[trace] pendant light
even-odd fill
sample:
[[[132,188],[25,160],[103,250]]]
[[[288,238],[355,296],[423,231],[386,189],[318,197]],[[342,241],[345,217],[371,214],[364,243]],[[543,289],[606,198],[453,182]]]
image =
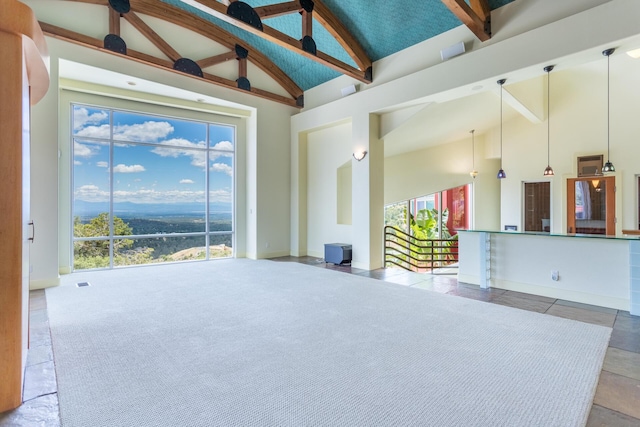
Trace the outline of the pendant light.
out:
[[[475,168],[475,145],[474,134],[475,130],[471,130],[470,132],[472,136],[472,171],[470,172],[470,176],[475,179],[478,174],[478,172]]]
[[[502,179],[506,178],[506,174],[503,169],[502,164],[502,160],[503,130],[503,85],[506,81],[506,79],[501,79],[496,82],[500,85],[500,170],[498,171],[497,178]]]
[[[554,172],[550,165],[550,106],[550,98],[549,96],[550,92],[549,85],[550,87],[550,82],[549,78],[550,74],[554,67],[550,65],[545,67],[544,70],[547,74],[547,107],[548,139],[548,145],[547,149],[548,153],[548,164],[543,173],[544,176],[553,176]]]
[[[610,55],[614,53],[615,49],[611,48],[603,51],[603,55],[607,57],[607,161],[602,169],[602,173],[615,172],[615,168],[610,160],[609,149],[610,145],[609,141],[610,137],[610,89],[610,73],[609,69],[610,59]]]

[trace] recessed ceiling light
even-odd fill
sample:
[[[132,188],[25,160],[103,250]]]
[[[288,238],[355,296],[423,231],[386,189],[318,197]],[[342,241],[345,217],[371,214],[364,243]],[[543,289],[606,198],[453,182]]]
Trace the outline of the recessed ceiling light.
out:
[[[128,85],[133,86],[137,85],[137,83],[133,81],[127,81],[127,83]]]
[[[634,49],[626,52],[627,54],[628,55],[633,58],[636,59],[640,58],[640,48],[636,49]]]

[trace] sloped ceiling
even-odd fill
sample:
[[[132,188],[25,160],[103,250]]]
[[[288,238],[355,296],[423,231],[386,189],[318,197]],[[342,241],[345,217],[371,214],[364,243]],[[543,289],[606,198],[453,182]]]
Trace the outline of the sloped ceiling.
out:
[[[260,8],[288,5],[299,7],[291,13],[263,17],[265,31],[258,31],[241,20],[230,18],[227,8],[231,0],[77,0],[51,1],[37,2],[39,15],[47,16],[48,21],[40,21],[46,34],[106,51],[114,50],[103,44],[102,38],[115,33],[125,44],[124,36],[132,34],[132,27],[154,44],[150,50],[119,52],[140,61],[147,61],[153,65],[170,69],[175,68],[178,60],[185,58],[201,65],[198,75],[213,83],[236,89],[249,91],[256,95],[297,107],[304,107],[303,92],[339,76],[341,72],[354,76],[365,83],[375,80],[375,75],[371,75],[370,63],[464,24],[449,8],[467,7],[472,15],[479,8],[488,16],[486,7],[493,10],[514,0],[470,0],[473,11],[461,0],[409,0],[399,1],[377,0],[316,0],[310,22],[304,31],[304,12],[299,13],[304,4],[314,5],[313,0],[301,0],[278,2],[274,0],[248,0],[230,4],[241,4],[254,11]],[[201,48],[199,57],[185,57],[175,46],[184,45],[184,34],[177,30],[160,36],[158,18],[174,25],[179,25],[214,43],[204,54]],[[253,84],[248,63],[274,79],[284,91],[265,90]],[[239,60],[233,76],[216,74],[206,62],[221,58]],[[306,35],[311,34],[317,53],[301,48],[299,41]],[[265,37],[267,26],[290,40],[289,44]],[[82,20],[93,23],[91,35],[74,28]],[[69,4],[85,13],[69,24]],[[349,36],[341,44],[336,38],[336,24]],[[235,56],[234,47],[248,48],[248,56]],[[103,28],[107,19],[109,29],[98,34],[94,28]],[[334,18],[333,25],[327,23],[326,14]],[[358,54],[346,52],[353,45]],[[85,16],[89,9],[92,16]],[[362,67],[364,54],[366,65]],[[120,34],[121,25],[124,33]]]
[[[404,0],[400,1],[378,0],[324,0],[324,2],[361,44],[371,60],[375,61],[445,32],[462,24],[458,18],[439,0]],[[339,76],[338,72],[213,17],[179,0],[162,0],[165,2],[185,9],[212,22],[246,41],[268,56],[304,90],[309,89]],[[329,33],[314,19],[313,26],[313,36],[318,49],[350,65],[356,66],[349,56]],[[300,18],[296,13],[264,20],[266,24],[298,40],[302,38]],[[244,2],[254,7],[275,3],[275,0],[245,0]],[[489,0],[490,9],[494,10],[515,0]]]

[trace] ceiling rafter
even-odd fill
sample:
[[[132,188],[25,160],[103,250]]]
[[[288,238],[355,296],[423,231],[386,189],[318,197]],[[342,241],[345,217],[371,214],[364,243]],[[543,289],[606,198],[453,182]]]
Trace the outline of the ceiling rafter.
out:
[[[263,6],[254,8],[255,11],[261,19],[265,19],[272,18],[298,12],[303,9],[298,1],[289,1],[287,2]]]
[[[491,31],[490,8],[487,0],[470,0],[471,7],[463,0],[441,0],[443,4],[447,6],[454,15],[471,30],[478,39],[485,42],[491,38]]]
[[[40,27],[45,35],[65,41],[80,45],[118,56],[124,57],[131,60],[148,65],[164,69],[180,74],[192,77],[196,77],[173,69],[173,62],[127,48],[127,55],[122,54],[103,48],[103,40],[97,39],[75,32],[40,21],[39,20]],[[294,99],[256,88],[252,88],[250,92],[255,95],[260,97],[294,107],[300,107]],[[211,83],[241,92],[247,93],[248,91],[238,88],[235,81],[223,78],[207,73],[203,73],[203,79]]]
[[[332,35],[351,57],[361,70],[367,70],[372,66],[372,62],[362,46],[346,27],[325,4],[318,0],[314,0],[314,18]]]
[[[234,51],[229,51],[231,52],[224,53],[206,58],[196,61],[198,65],[202,68],[206,68],[215,65],[225,62],[229,60],[233,60],[237,59],[237,53]]]
[[[125,14],[116,13],[109,5],[109,0],[66,0],[109,7],[109,31],[119,37],[121,16],[146,37],[174,62],[166,61],[147,54],[127,49],[125,56],[140,62],[145,62],[150,65],[176,71],[173,67],[180,54],[176,51],[143,21],[135,12],[163,20],[199,34],[231,50],[232,51],[194,61],[195,68],[205,68],[232,58],[239,60],[239,80],[234,81],[203,72],[203,78],[212,83],[244,92],[249,92],[263,98],[299,108],[303,107],[303,91],[296,83],[268,58],[241,39],[220,28],[208,21],[193,15],[187,11],[157,0],[130,0],[131,10]],[[250,61],[272,78],[292,97],[290,98],[251,86],[246,77],[246,60]],[[115,54],[120,54],[104,48],[104,42],[42,22],[43,29],[48,35]]]
[[[351,36],[346,28],[320,0],[315,0],[311,2],[313,10],[319,12],[312,14],[336,39],[350,55],[359,68],[354,67],[339,60],[319,50],[314,49],[310,51],[303,48],[303,43],[267,25],[260,23],[260,28],[229,15],[228,11],[235,2],[231,2],[229,7],[216,0],[180,0],[185,3],[195,7],[221,20],[283,47],[358,80],[369,84],[372,80],[372,74],[371,61],[355,37]],[[259,18],[254,9],[243,3],[247,7]],[[304,0],[298,0],[302,7]]]
[[[183,57],[174,49],[148,25],[135,13],[132,11],[121,16],[127,21],[146,38],[160,50],[164,54],[174,62]]]
[[[114,10],[110,8],[109,9],[109,32],[110,34],[114,34],[118,36],[120,36],[120,14]]]

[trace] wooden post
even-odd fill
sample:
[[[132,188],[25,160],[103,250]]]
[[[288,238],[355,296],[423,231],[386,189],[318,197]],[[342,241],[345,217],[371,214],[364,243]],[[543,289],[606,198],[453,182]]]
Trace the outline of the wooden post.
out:
[[[28,343],[29,242],[29,141],[30,105],[41,99],[49,85],[48,72],[41,57],[47,55],[44,37],[32,12],[27,6],[15,0],[3,0],[0,4],[0,91],[0,179],[0,284],[0,412],[18,407],[22,402],[22,390]]]

